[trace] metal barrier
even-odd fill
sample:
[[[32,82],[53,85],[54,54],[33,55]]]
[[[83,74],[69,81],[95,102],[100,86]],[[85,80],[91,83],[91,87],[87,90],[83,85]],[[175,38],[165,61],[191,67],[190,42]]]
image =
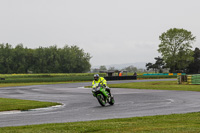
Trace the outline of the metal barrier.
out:
[[[104,77],[107,81],[110,80],[137,80],[137,76],[106,76],[108,77]]]

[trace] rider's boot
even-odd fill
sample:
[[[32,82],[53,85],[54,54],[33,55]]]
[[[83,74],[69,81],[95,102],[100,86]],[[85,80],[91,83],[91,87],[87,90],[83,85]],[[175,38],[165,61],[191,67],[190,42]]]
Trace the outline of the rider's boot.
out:
[[[109,94],[111,97],[111,93],[110,88],[106,88],[106,91],[110,93]]]

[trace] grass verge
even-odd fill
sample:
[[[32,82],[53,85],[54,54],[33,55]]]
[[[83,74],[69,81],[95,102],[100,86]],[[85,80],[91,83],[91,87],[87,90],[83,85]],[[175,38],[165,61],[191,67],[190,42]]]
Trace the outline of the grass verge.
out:
[[[73,83],[88,82],[90,81],[70,81],[68,82],[42,82],[28,83],[0,83],[0,87],[8,87],[23,86],[38,85],[43,85],[56,84],[60,84]]]
[[[196,85],[180,84],[182,85],[177,84],[177,81],[154,81],[150,82],[139,82],[129,83],[113,84],[109,84],[109,87],[112,88],[125,88],[142,89],[147,89],[164,90],[175,90],[192,91],[200,91],[200,85]]]
[[[139,117],[119,119],[102,120],[96,121],[81,122],[50,124],[34,125],[28,126],[10,127],[6,127],[0,128],[0,132],[9,133],[31,133],[35,132],[52,133],[65,133],[82,132],[80,133],[89,132],[97,132],[101,133],[108,132],[113,132],[117,133],[126,132],[126,133],[139,132],[143,133],[150,132],[161,133],[159,132],[166,133],[172,132],[175,133],[193,132],[195,133],[200,131],[200,114],[198,111],[197,113],[179,114],[165,115],[155,116]],[[147,89],[170,90],[175,90],[196,91],[200,91],[199,85],[178,85],[176,81],[158,81],[154,82],[147,82],[135,83],[113,84],[108,85],[112,88],[116,87],[117,88],[124,88]]]
[[[93,79],[93,73],[51,73],[47,74],[43,73],[44,74],[0,74],[0,83],[28,83],[45,82],[62,82],[79,81],[92,81]],[[103,76],[107,75],[102,73],[99,75]]]
[[[48,102],[42,102],[38,101],[26,100],[16,99],[4,98],[0,98],[0,111],[4,111],[19,110],[25,111],[26,110],[38,108],[48,107],[50,106],[61,105],[60,103]]]
[[[192,133],[196,133],[200,131],[200,124],[199,120],[200,116],[200,113],[189,113],[187,114],[179,114],[165,115],[153,116],[139,117],[127,118],[119,119],[99,120],[97,121],[79,122],[64,123],[52,124],[33,125],[29,126],[10,127],[6,127],[0,128],[0,132],[9,133],[34,133],[38,132],[47,133],[77,133],[82,132],[80,133],[92,132],[105,133],[103,132],[126,133],[131,133],[136,132],[145,133],[149,132],[160,133],[160,132],[165,133],[186,133],[190,132]]]

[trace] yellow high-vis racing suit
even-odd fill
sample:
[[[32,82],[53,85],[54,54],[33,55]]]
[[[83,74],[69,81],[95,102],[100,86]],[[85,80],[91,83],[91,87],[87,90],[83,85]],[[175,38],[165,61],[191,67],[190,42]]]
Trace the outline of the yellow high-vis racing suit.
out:
[[[109,87],[107,86],[107,82],[103,77],[99,77],[98,81],[93,80],[92,85],[93,86],[96,84],[100,83],[100,85],[104,86],[105,90],[109,92],[109,93],[111,97],[111,92]]]
[[[107,86],[107,82],[103,77],[99,77],[98,81],[93,80],[92,84],[93,86],[98,83],[100,83],[100,85],[102,85],[103,87],[103,85]]]

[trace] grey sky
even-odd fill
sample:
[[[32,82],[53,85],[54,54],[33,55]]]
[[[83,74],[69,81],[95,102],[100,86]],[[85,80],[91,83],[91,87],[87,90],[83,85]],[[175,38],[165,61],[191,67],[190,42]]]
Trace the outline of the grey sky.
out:
[[[140,62],[154,62],[154,57],[161,55],[157,52],[159,41],[159,35],[171,28],[183,28],[192,32],[197,38],[192,48],[200,47],[200,7],[199,9],[200,1],[198,0],[0,0],[0,43],[10,43],[14,46],[20,43],[23,43],[25,47],[31,48],[46,47],[56,45],[62,48],[65,44],[72,45],[76,45],[85,50],[83,51],[90,53],[92,57],[91,62],[92,66],[99,65],[103,65]]]

